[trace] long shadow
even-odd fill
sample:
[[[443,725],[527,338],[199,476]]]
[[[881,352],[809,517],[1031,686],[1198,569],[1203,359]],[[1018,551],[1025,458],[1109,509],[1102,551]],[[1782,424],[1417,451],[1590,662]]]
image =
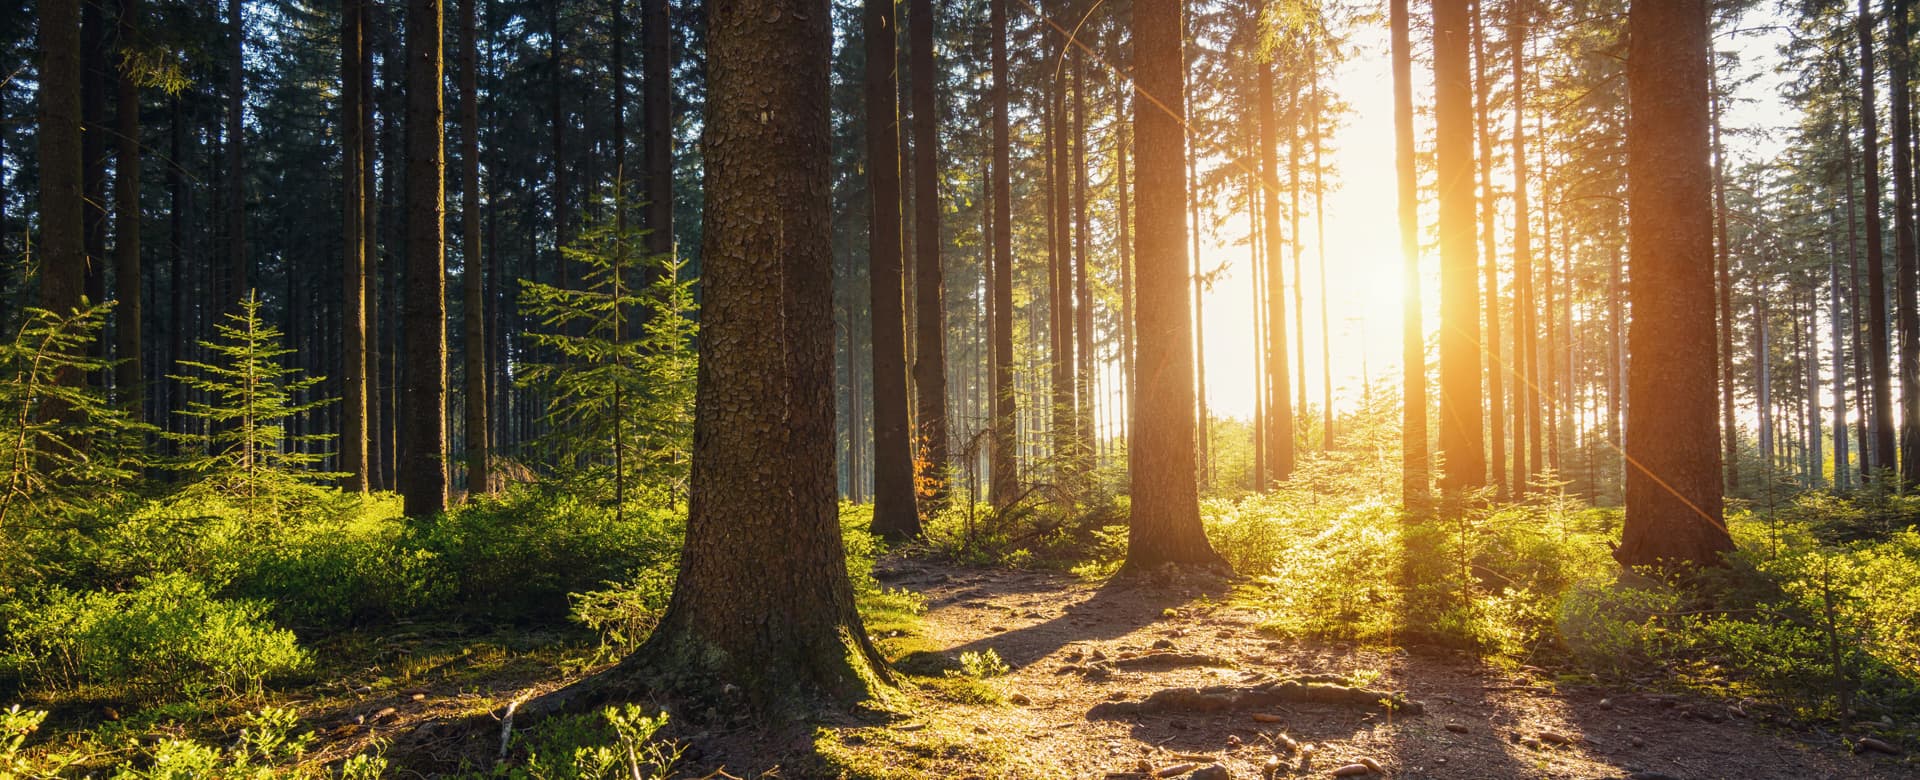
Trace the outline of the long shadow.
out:
[[[1228,585],[1159,585],[1150,581],[1131,578],[1115,578],[1104,583],[1086,599],[1060,606],[1060,613],[1041,622],[985,636],[943,651],[955,657],[964,652],[992,649],[1008,664],[1017,668],[1036,662],[1073,643],[1117,639],[1164,618],[1166,610],[1183,606],[1202,596],[1218,597],[1227,594]],[[1039,580],[1030,588],[990,588],[991,594],[1058,592],[1058,581]]]

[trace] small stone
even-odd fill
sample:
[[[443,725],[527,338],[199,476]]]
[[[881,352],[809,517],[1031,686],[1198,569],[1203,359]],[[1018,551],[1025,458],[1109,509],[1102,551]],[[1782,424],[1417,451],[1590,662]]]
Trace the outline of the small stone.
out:
[[[1602,698],[1597,705],[1604,709],[1612,709],[1614,705],[1610,698]]]
[[[411,701],[422,701],[426,699],[426,695],[423,693],[414,693],[411,697]]]
[[[1236,748],[1244,744],[1238,735],[1229,735],[1226,740],[1226,743],[1229,748]]]
[[[1107,655],[1101,650],[1095,649],[1086,657],[1091,661],[1097,662],[1107,660]]]
[[[1635,747],[1645,747],[1645,740],[1636,735],[1634,736],[1630,736],[1630,743]]]
[[[1005,626],[1001,625],[993,625],[988,630],[992,633],[1004,633],[1009,629]]]
[[[397,709],[393,707],[386,707],[377,711],[372,715],[372,719],[376,721],[393,716],[397,713]]]
[[[1443,725],[1447,731],[1458,734],[1467,734],[1470,730],[1466,725],[1450,722]]]
[[[1369,757],[1361,757],[1357,762],[1365,766],[1374,773],[1383,774],[1386,773],[1381,764],[1374,759]]]
[[[1227,768],[1218,764],[1214,764],[1198,769],[1188,776],[1188,780],[1231,780],[1231,774]]]
[[[1341,766],[1332,771],[1333,777],[1355,777],[1370,774],[1374,771],[1364,764],[1356,763]]]
[[[1025,694],[1016,692],[1012,694],[1008,697],[1008,701],[1013,704],[1019,706],[1030,706],[1032,702],[1031,698]]]
[[[1163,638],[1157,640],[1152,643],[1151,648],[1157,650],[1171,650],[1175,645],[1171,640]]]
[[[1153,773],[1155,777],[1166,778],[1173,777],[1187,773],[1195,769],[1196,765],[1191,763],[1182,763],[1173,765],[1160,769]]]
[[[1552,731],[1548,730],[1539,732],[1538,738],[1541,742],[1564,746],[1573,744],[1578,741],[1575,738]]]
[[[1275,749],[1284,754],[1289,754],[1300,752],[1301,748],[1298,742],[1288,735],[1283,733],[1273,736],[1272,743]]]
[[[1266,713],[1254,713],[1250,716],[1253,722],[1271,724],[1283,722],[1283,718],[1277,715]]]

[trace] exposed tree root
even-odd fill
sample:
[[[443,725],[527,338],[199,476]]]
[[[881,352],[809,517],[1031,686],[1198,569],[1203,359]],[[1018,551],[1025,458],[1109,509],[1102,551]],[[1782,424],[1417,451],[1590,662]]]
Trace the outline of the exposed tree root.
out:
[[[1409,714],[1420,714],[1425,710],[1421,703],[1407,699],[1396,693],[1330,684],[1274,681],[1250,687],[1234,686],[1211,686],[1204,688],[1171,688],[1157,691],[1141,702],[1108,702],[1097,705],[1088,713],[1088,718],[1120,718],[1140,715],[1182,712],[1212,712],[1260,709],[1286,704],[1315,703],[1379,709]]]

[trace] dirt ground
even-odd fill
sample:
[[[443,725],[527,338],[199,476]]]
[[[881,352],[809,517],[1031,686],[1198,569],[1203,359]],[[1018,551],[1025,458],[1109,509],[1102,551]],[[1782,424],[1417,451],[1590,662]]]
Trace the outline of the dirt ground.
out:
[[[1412,648],[1377,649],[1334,643],[1272,641],[1256,632],[1257,613],[1231,604],[1218,584],[1178,579],[1097,586],[1058,574],[952,569],[895,561],[879,572],[889,586],[910,588],[928,597],[927,637],[949,655],[993,649],[1013,670],[991,681],[1011,703],[951,713],[980,738],[1004,775],[1071,778],[1329,776],[1349,765],[1371,761],[1389,778],[1849,778],[1920,777],[1920,767],[1910,755],[1852,754],[1839,738],[1813,729],[1791,729],[1753,708],[1682,697],[1559,684],[1546,669],[1499,670],[1458,652]],[[1347,704],[1297,703],[1206,711],[1141,709],[1137,704],[1161,689],[1218,686],[1253,690],[1263,682],[1306,677],[1401,693],[1422,707],[1421,715]],[[957,775],[973,774],[957,763],[946,768]]]

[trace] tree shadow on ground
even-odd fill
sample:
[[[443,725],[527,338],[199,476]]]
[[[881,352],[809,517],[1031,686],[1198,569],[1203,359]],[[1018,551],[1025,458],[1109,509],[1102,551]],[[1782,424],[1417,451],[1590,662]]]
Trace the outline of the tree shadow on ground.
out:
[[[1030,665],[1074,643],[1117,639],[1163,619],[1167,611],[1179,608],[1201,598],[1225,598],[1231,587],[1226,581],[1170,575],[1163,577],[1115,577],[1099,585],[1087,598],[1062,604],[1042,604],[1006,621],[1010,623],[1029,614],[1058,609],[1059,613],[1033,624],[989,634],[969,642],[944,649],[943,653],[956,658],[963,653],[993,650],[1008,664],[1017,668]],[[1021,594],[1060,593],[1062,575],[1050,575],[1023,583],[1012,583],[1006,586],[984,585],[976,598]]]

